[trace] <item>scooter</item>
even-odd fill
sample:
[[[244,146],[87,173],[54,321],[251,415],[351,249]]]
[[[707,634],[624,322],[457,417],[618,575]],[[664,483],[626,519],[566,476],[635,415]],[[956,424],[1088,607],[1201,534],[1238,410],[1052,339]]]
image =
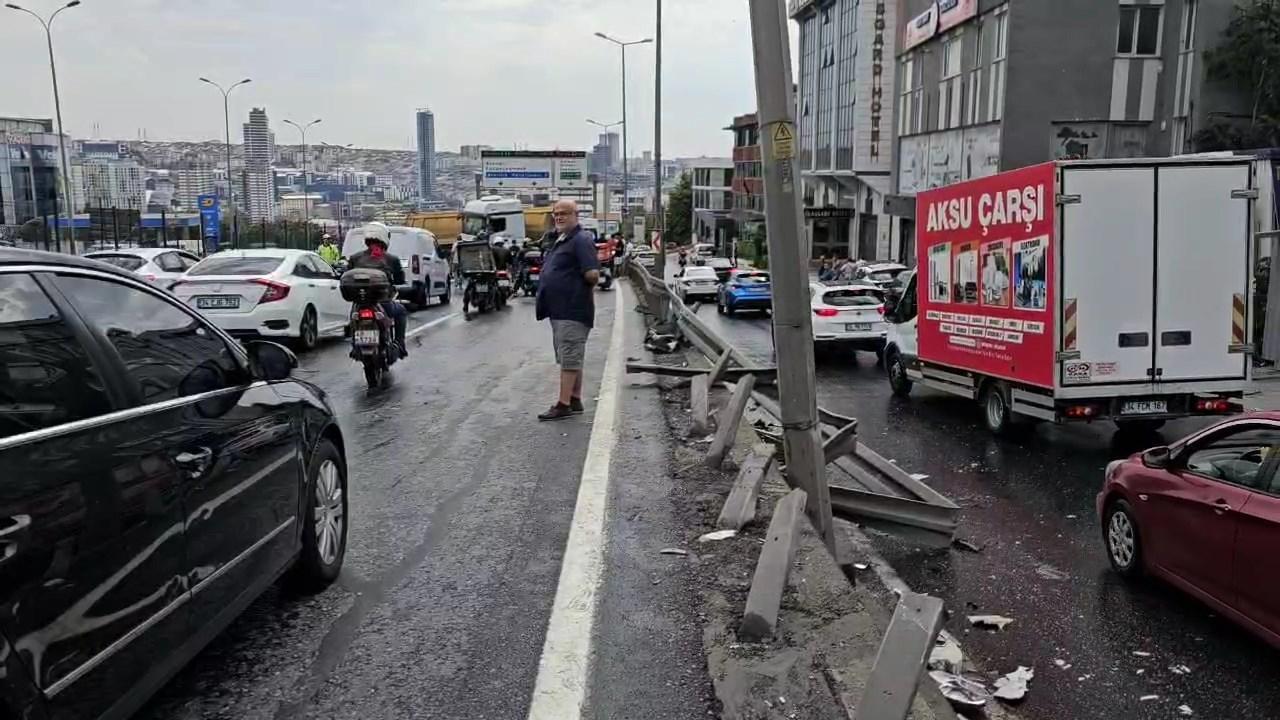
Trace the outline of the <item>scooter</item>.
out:
[[[537,253],[538,257],[532,258],[526,253],[525,264],[521,271],[521,275],[520,288],[526,297],[536,295],[539,284],[542,267],[541,253]]]
[[[381,302],[392,299],[393,292],[385,273],[379,270],[353,269],[343,274],[339,282],[343,298],[353,303],[350,319],[352,349],[349,356],[362,364],[367,385],[370,391],[389,385],[389,370],[400,357],[400,349],[395,340],[394,320],[383,310]]]

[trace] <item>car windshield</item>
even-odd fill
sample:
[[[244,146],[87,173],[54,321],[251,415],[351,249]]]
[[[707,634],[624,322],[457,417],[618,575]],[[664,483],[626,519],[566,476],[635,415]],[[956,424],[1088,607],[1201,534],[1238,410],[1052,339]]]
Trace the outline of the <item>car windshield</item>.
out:
[[[91,259],[101,261],[125,270],[132,271],[136,270],[146,263],[145,259],[134,255],[118,254],[110,255],[90,255]]]
[[[874,306],[882,304],[882,296],[879,291],[869,288],[843,288],[826,291],[822,297],[822,302],[828,305],[839,307]]]
[[[759,273],[747,273],[745,274],[738,274],[735,279],[735,282],[742,285],[749,285],[768,284],[770,280],[769,274]]]
[[[227,257],[210,257],[200,262],[188,271],[188,275],[195,276],[240,275],[267,275],[276,270],[284,260],[284,256],[229,256]]]
[[[687,279],[710,280],[716,279],[714,272],[709,268],[702,267],[704,268],[691,268],[685,271],[685,276]]]

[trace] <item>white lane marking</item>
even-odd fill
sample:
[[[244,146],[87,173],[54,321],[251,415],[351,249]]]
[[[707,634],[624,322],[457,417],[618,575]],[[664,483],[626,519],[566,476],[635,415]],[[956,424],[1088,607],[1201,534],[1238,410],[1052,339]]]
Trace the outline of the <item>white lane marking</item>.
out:
[[[602,580],[604,536],[610,468],[618,409],[619,359],[622,350],[624,318],[622,291],[616,292],[616,306],[610,343],[602,376],[592,430],[582,472],[577,500],[529,711],[528,720],[576,720],[581,717],[589,677],[592,638],[598,590]]]
[[[415,336],[435,326],[443,323],[458,316],[460,313],[455,312],[427,323],[406,333],[406,338]]]

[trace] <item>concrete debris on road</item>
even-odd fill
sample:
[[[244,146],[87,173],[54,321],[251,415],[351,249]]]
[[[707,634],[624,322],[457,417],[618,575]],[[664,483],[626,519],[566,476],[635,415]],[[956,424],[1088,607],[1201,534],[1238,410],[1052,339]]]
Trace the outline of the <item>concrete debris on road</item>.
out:
[[[1016,702],[1024,699],[1028,690],[1028,685],[1035,675],[1032,667],[1019,666],[1016,670],[997,679],[994,684],[995,688],[994,697],[1005,701]]]
[[[670,547],[660,550],[660,554],[669,555],[687,556],[689,551],[679,548]]]
[[[702,543],[727,539],[736,536],[737,530],[727,529],[710,532],[702,535],[697,540]]]
[[[939,634],[931,651],[927,664],[928,670],[939,670],[951,673],[957,673],[962,670],[963,658],[962,650],[954,638],[944,631]]]
[[[1014,621],[1012,618],[996,615],[970,615],[967,619],[971,625],[1000,631],[1006,626]]]
[[[955,706],[973,708],[982,707],[993,697],[984,684],[956,674],[938,670],[934,670],[928,674],[937,684],[942,695]]]
[[[1177,710],[1181,716],[1189,716],[1193,715],[1193,711],[1191,707],[1185,704],[1178,706]]]
[[[953,547],[973,553],[982,553],[983,548],[969,541],[959,538],[954,538],[952,542]]]

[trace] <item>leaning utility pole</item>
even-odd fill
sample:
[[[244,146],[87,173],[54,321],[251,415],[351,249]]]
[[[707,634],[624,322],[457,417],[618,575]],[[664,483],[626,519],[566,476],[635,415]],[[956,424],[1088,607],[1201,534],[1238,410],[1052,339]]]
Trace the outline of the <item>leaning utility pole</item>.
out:
[[[765,195],[766,224],[773,292],[772,319],[774,323],[778,389],[787,471],[792,485],[807,492],[807,513],[829,548],[834,550],[830,496],[817,408],[812,325],[807,289],[808,275],[800,254],[802,230],[799,179],[795,157],[796,140],[792,72],[784,5],[781,0],[749,0]]]
[[[655,217],[654,226],[657,231],[658,245],[658,258],[655,267],[657,279],[664,285],[666,281],[667,245],[668,240],[665,233],[665,220],[661,193],[663,185],[662,168],[662,0],[656,0],[655,64],[654,157],[654,207]],[[655,317],[659,326],[665,327],[669,321],[669,308],[666,302],[657,302],[651,306],[656,308]],[[641,238],[636,241],[647,245],[647,238]]]

